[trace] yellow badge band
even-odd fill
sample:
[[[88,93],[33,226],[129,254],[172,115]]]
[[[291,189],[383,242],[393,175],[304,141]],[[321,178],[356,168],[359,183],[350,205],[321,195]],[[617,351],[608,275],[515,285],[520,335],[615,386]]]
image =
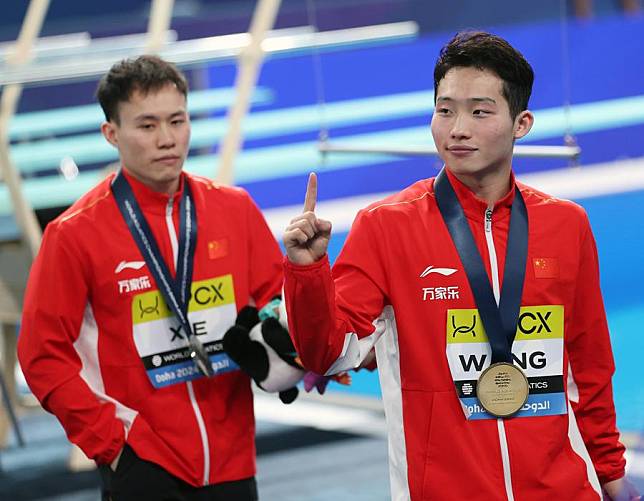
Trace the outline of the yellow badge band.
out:
[[[515,341],[543,340],[548,339],[561,339],[564,335],[564,305],[544,305],[542,306],[528,306],[520,308]],[[446,334],[447,344],[476,343],[487,343],[488,339],[479,313],[477,309],[449,309],[447,313]]]
[[[188,312],[194,312],[235,303],[235,299],[232,275],[226,275],[192,283]],[[159,290],[154,290],[133,296],[132,303],[132,320],[134,324],[149,322],[173,316],[172,312],[167,306]]]

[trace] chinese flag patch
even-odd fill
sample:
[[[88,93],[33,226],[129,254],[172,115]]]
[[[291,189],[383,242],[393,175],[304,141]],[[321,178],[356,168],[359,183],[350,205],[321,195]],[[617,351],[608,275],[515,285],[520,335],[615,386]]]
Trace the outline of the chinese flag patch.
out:
[[[559,278],[559,263],[557,258],[533,258],[533,269],[534,267],[535,278]]]
[[[209,259],[215,259],[223,257],[228,254],[228,241],[225,237],[224,239],[215,240],[208,242],[208,253]]]

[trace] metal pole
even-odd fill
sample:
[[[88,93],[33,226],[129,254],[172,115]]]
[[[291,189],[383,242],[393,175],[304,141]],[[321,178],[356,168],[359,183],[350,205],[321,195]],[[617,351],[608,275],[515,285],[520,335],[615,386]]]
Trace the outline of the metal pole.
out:
[[[154,0],[151,6],[150,16],[148,26],[148,37],[146,43],[146,53],[156,53],[160,51],[165,41],[165,35],[170,26],[172,15],[174,0]]]
[[[29,248],[33,258],[37,254],[42,234],[33,209],[22,192],[22,181],[17,171],[12,163],[10,155],[9,126],[17,107],[21,94],[22,86],[17,84],[4,87],[0,101],[0,173],[10,192],[17,222],[22,231],[22,238]],[[14,51],[7,56],[7,64],[17,66],[26,63],[30,56],[35,41],[38,37],[49,5],[49,0],[31,0],[18,38],[14,47]]]
[[[229,110],[228,117],[228,129],[220,147],[219,156],[219,166],[216,177],[217,181],[223,184],[231,184],[233,180],[235,158],[242,145],[241,126],[243,120],[249,109],[250,98],[256,84],[259,72],[264,55],[262,44],[267,32],[273,27],[281,0],[258,0],[253,16],[249,32],[250,38],[250,43],[240,54],[236,79],[236,87],[237,93],[235,101]]]
[[[10,192],[17,222],[22,230],[22,238],[29,248],[31,257],[35,257],[38,251],[42,235],[32,207],[24,196],[21,185],[21,178],[11,161],[10,152],[9,125],[15,113],[21,94],[22,86],[18,84],[4,87],[0,101],[0,173]],[[8,54],[6,60],[8,65],[21,65],[29,60],[34,44],[38,37],[49,5],[49,0],[31,0],[19,35],[17,39],[12,52]],[[6,410],[12,423],[19,445],[24,446],[24,439],[12,405],[9,389],[5,383],[4,377],[0,376],[0,385]],[[15,335],[11,333],[6,335]]]
[[[24,447],[25,441],[10,398],[9,395],[9,389],[5,382],[4,376],[0,370],[0,390],[2,393],[4,406],[8,414],[13,427],[16,438],[18,443],[20,447]]]

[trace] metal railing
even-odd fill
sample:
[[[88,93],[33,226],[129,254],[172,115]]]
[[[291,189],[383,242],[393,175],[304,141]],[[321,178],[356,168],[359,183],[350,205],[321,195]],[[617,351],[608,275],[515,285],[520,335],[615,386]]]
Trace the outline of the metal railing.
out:
[[[29,86],[96,79],[109,70],[116,60],[145,53],[145,39],[143,35],[132,35],[120,45],[116,40],[104,41],[96,39],[86,46],[66,49],[68,55],[60,56],[54,51],[19,67],[12,67],[0,63],[0,86],[15,84]],[[308,26],[269,31],[267,37],[262,43],[262,50],[268,55],[286,54],[315,48],[322,50],[369,43],[395,41],[416,36],[419,28],[415,22],[401,22],[380,25],[319,32]],[[219,61],[234,60],[249,45],[251,39],[248,33],[233,34],[178,41],[167,44],[158,52],[159,56],[182,67],[196,66]],[[173,31],[166,36],[171,39]]]

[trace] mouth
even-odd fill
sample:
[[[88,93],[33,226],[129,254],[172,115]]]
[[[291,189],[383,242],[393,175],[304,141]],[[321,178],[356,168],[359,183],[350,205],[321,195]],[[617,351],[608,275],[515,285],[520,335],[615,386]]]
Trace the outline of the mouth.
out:
[[[452,155],[460,157],[470,155],[479,150],[475,147],[464,145],[453,145],[446,148]]]
[[[159,163],[168,164],[173,164],[179,161],[181,157],[172,155],[168,155],[166,156],[160,157],[155,159],[154,161]]]

